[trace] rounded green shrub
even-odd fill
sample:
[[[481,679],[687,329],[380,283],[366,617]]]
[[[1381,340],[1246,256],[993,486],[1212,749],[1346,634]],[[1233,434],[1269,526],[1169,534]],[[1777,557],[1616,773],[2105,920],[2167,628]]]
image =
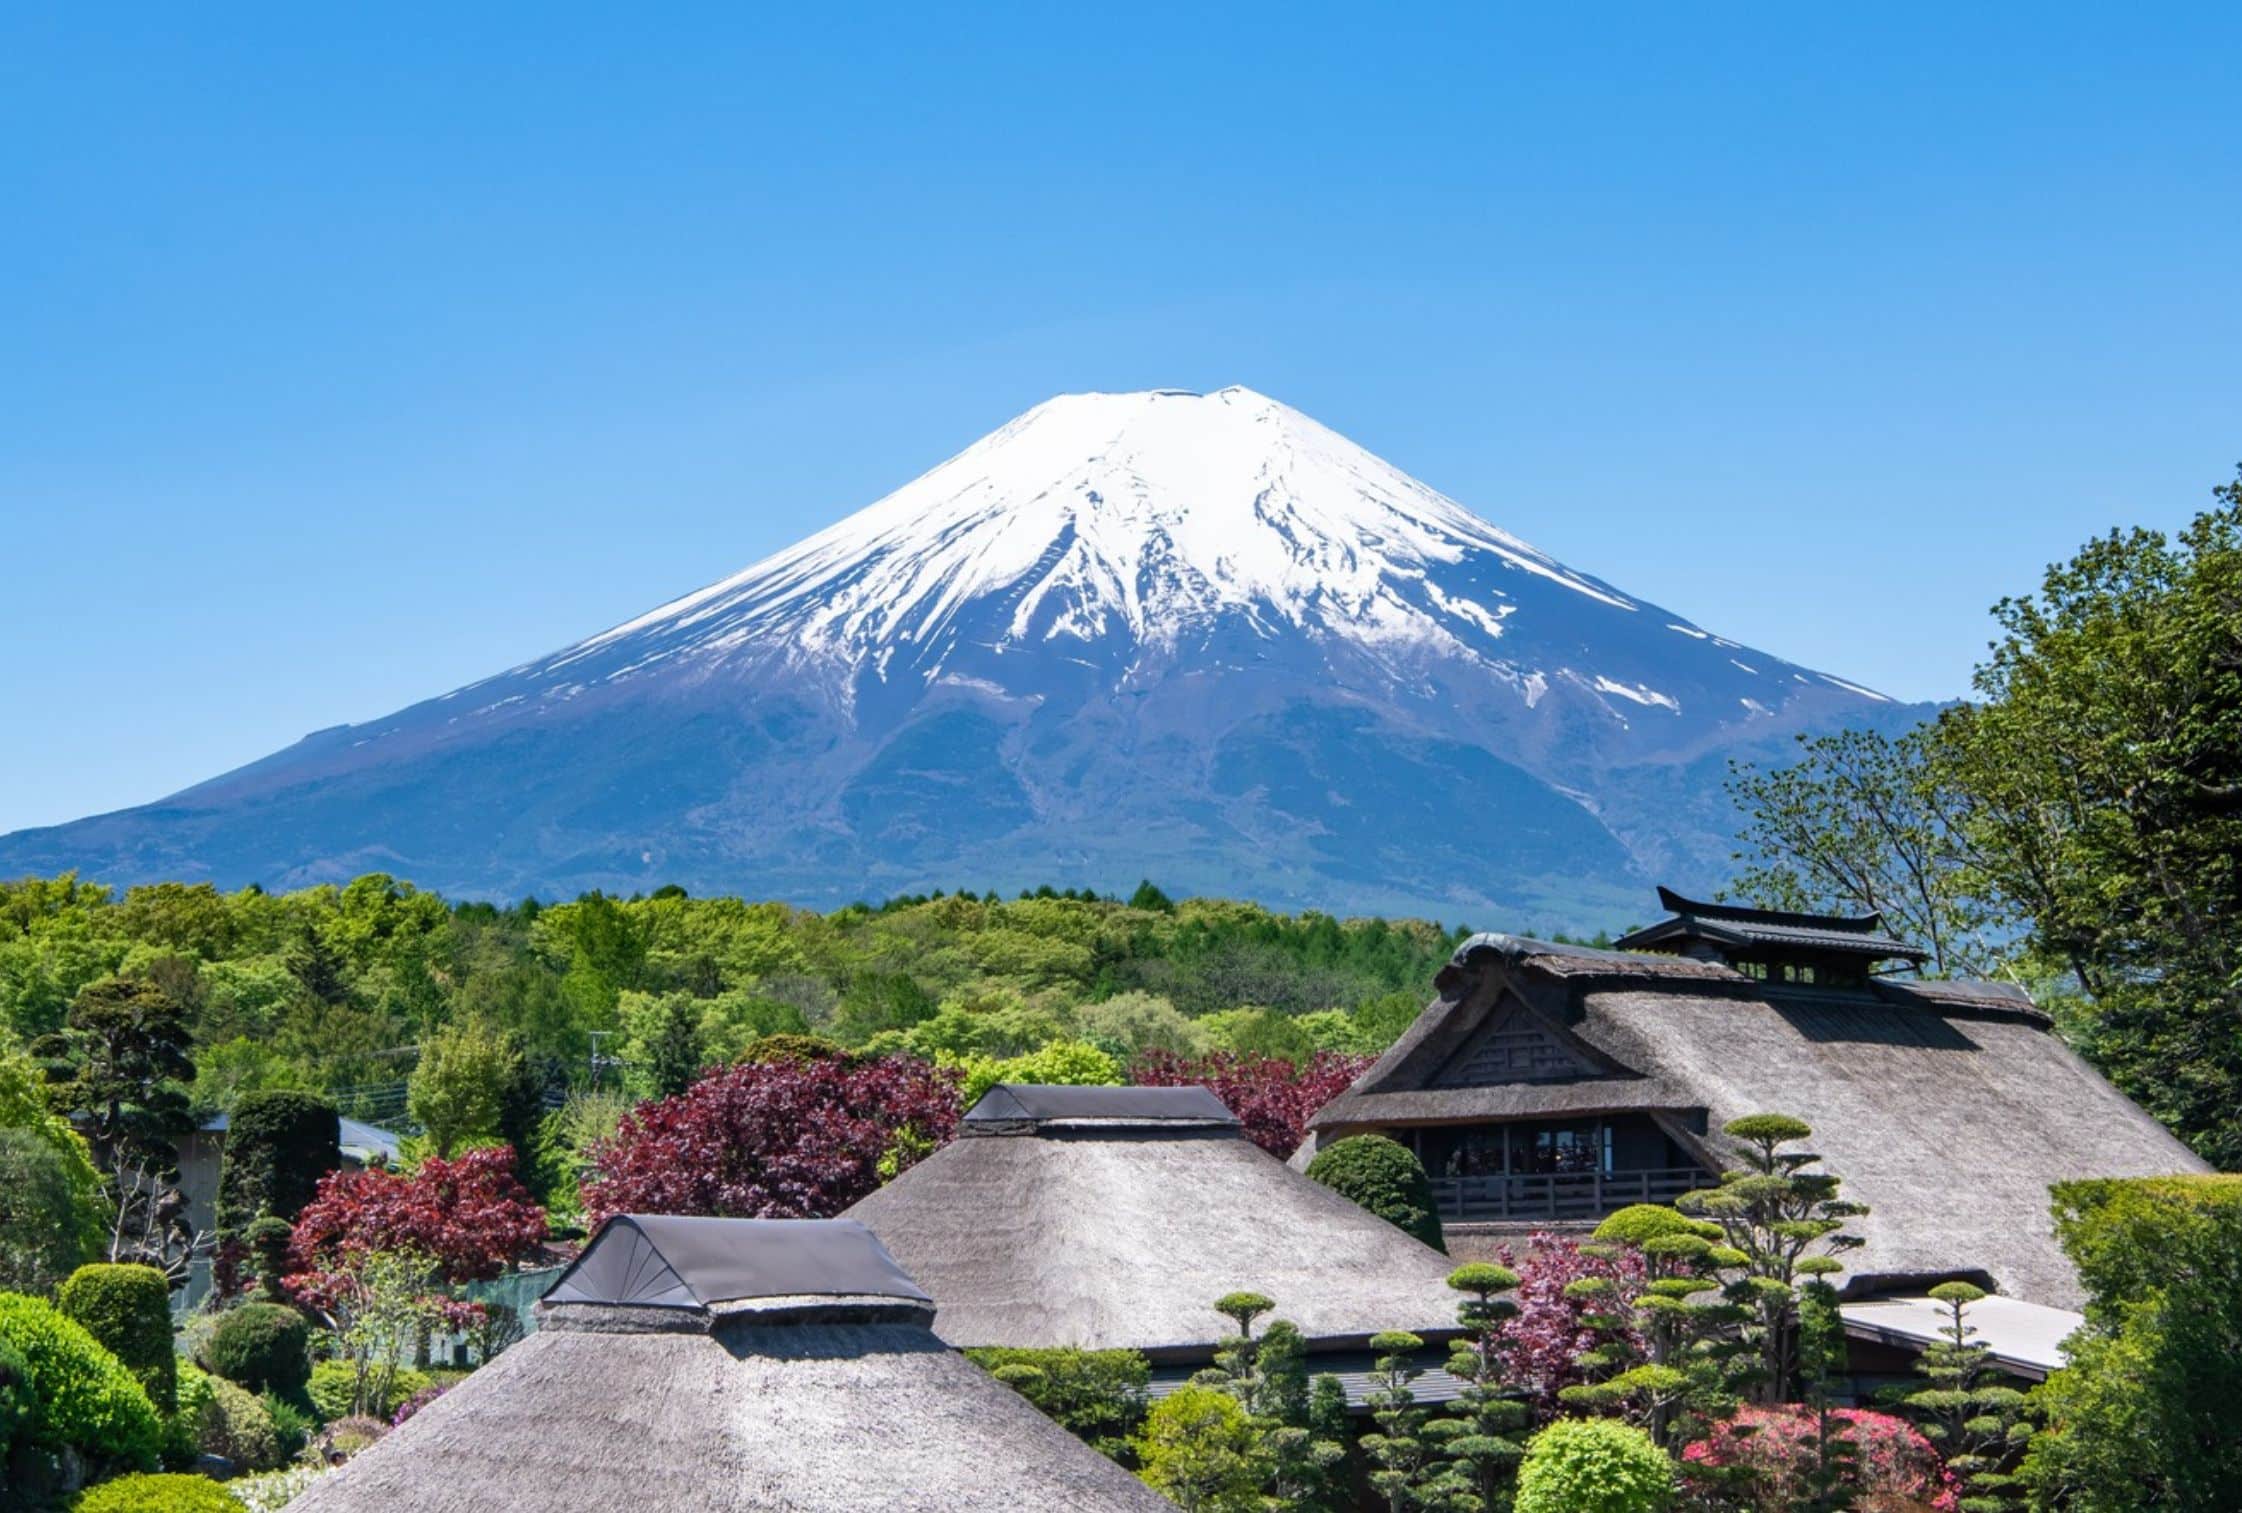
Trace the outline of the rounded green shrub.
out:
[[[176,1363],[169,1307],[169,1285],[161,1272],[147,1265],[97,1263],[78,1268],[59,1287],[55,1301],[62,1312],[79,1324],[135,1374],[160,1415],[175,1409]]]
[[[1306,1175],[1437,1249],[1444,1249],[1444,1240],[1428,1177],[1417,1157],[1405,1147],[1381,1134],[1346,1137],[1320,1150],[1307,1167]]]
[[[217,1223],[224,1234],[241,1235],[259,1216],[268,1215],[292,1222],[314,1195],[319,1179],[339,1164],[339,1120],[335,1106],[314,1094],[290,1090],[262,1090],[243,1094],[230,1114],[216,1208]]]
[[[1610,1419],[1560,1419],[1546,1427],[1529,1443],[1520,1467],[1513,1513],[1663,1513],[1674,1501],[1674,1479],[1671,1461],[1645,1431]]]
[[[162,1441],[160,1420],[144,1389],[130,1371],[85,1329],[45,1301],[20,1295],[0,1293],[0,1346],[10,1347],[24,1361],[34,1407],[21,1439],[45,1450],[74,1449],[97,1464],[147,1468],[155,1465]]]
[[[251,1301],[223,1315],[208,1341],[205,1364],[216,1374],[255,1392],[271,1390],[287,1393],[300,1389],[310,1377],[309,1326],[301,1314],[285,1305]]]
[[[242,1387],[222,1378],[210,1379],[211,1394],[200,1415],[198,1426],[198,1446],[202,1453],[219,1456],[245,1471],[276,1469],[283,1461],[277,1429],[263,1402]]]
[[[196,1474],[168,1473],[127,1476],[89,1488],[71,1504],[71,1513],[243,1513],[243,1505],[216,1482]]]
[[[307,1388],[309,1399],[320,1420],[329,1424],[352,1415],[356,1373],[348,1361],[331,1360],[318,1363],[312,1371]],[[380,1402],[368,1405],[369,1415],[386,1422],[404,1401],[432,1384],[432,1379],[422,1371],[402,1367],[393,1376]]]

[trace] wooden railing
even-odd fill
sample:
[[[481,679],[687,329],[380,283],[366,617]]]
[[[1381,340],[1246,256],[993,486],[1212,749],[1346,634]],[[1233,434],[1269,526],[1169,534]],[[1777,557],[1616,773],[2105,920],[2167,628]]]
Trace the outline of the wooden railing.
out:
[[[1716,1180],[1694,1167],[1607,1172],[1514,1174],[1461,1178],[1434,1178],[1431,1184],[1440,1216],[1452,1220],[1586,1219],[1599,1217],[1634,1203],[1670,1203],[1683,1193],[1714,1184]]]

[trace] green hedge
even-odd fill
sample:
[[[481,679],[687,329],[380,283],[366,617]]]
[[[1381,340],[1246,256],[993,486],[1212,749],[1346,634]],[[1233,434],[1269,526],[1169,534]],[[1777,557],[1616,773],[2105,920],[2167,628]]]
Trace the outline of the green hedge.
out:
[[[98,1263],[80,1267],[58,1289],[56,1300],[61,1311],[82,1326],[136,1375],[159,1414],[171,1414],[176,1406],[176,1362],[169,1307],[170,1288],[162,1273],[146,1265]]]
[[[244,1093],[230,1114],[216,1210],[220,1232],[238,1236],[262,1214],[292,1222],[313,1197],[319,1179],[339,1165],[339,1125],[336,1107],[316,1095],[299,1091],[269,1090]]]
[[[23,1439],[46,1450],[75,1449],[95,1464],[153,1468],[163,1442],[159,1418],[145,1390],[131,1372],[85,1330],[47,1302],[21,1295],[0,1293],[0,1345],[10,1346],[24,1358],[35,1407]]]
[[[1520,1465],[1514,1513],[1660,1513],[1671,1506],[1674,1495],[1674,1475],[1671,1460],[1643,1430],[1609,1419],[1559,1419],[1533,1437]]]
[[[71,1513],[243,1513],[243,1505],[216,1482],[196,1474],[169,1473],[128,1476],[87,1489],[71,1505]]]
[[[1306,1175],[1435,1248],[1444,1250],[1444,1239],[1428,1178],[1416,1155],[1384,1135],[1349,1136],[1319,1150],[1306,1169]]]
[[[250,1301],[223,1315],[207,1343],[205,1364],[216,1374],[255,1392],[271,1390],[289,1394],[303,1387],[310,1376],[309,1327],[302,1314],[284,1305]]]

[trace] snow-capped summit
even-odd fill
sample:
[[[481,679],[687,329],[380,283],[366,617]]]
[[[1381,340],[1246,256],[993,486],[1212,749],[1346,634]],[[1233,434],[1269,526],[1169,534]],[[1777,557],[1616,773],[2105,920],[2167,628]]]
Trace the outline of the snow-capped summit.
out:
[[[1295,635],[1364,656],[1397,676],[1420,676],[1427,659],[1453,658],[1483,666],[1531,703],[1553,681],[1570,681],[1613,706],[1678,710],[1678,695],[1644,681],[1638,657],[1596,658],[1507,633],[1511,616],[1538,598],[1562,627],[1605,617],[1619,638],[1649,630],[1702,643],[1699,659],[1738,689],[1803,672],[1765,657],[1752,664],[1724,655],[1739,649],[1568,567],[1280,401],[1239,386],[1204,395],[1181,390],[1063,395],[1038,405],[892,494],[775,556],[514,673],[572,694],[595,682],[681,669],[783,667],[815,678],[848,706],[861,680],[936,682],[948,674],[1012,686],[992,663],[1002,654],[1068,656],[1108,673],[1114,687],[1136,686],[1232,629],[1267,643]],[[1736,692],[1726,713],[1780,702]],[[1689,648],[1651,643],[1690,661]]]
[[[380,867],[450,890],[502,894],[681,882],[819,901],[961,882],[1163,884],[1338,909],[1513,910],[1508,922],[1595,922],[1586,899],[1632,896],[1644,868],[1683,885],[1704,880],[1728,850],[1719,768],[1732,753],[1777,749],[1793,731],[1891,715],[1881,695],[1746,648],[1566,565],[1278,400],[1238,388],[1063,395],[1036,406],[881,500],[745,570],[544,658],[366,725],[333,730],[147,809],[0,839],[0,866],[78,866],[104,877],[191,874],[277,884]]]

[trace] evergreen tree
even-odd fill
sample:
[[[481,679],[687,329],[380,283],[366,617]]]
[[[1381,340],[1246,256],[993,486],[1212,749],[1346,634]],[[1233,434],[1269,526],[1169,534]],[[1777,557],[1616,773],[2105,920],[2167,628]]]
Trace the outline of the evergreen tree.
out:
[[[1967,1322],[1966,1309],[1986,1296],[1984,1290],[1966,1282],[1951,1281],[1932,1288],[1930,1294],[1946,1311],[1939,1338],[1926,1346],[1915,1366],[1930,1384],[1900,1399],[1964,1485],[1960,1513],[2008,1513],[2021,1505],[2020,1481],[2008,1471],[2017,1446],[2029,1435],[2021,1421],[2025,1400],[2021,1392],[1996,1380],[1989,1347],[1974,1340],[1977,1331]]]
[[[1504,1385],[1497,1339],[1502,1326],[1519,1311],[1507,1294],[1519,1285],[1519,1275],[1502,1266],[1472,1262],[1449,1273],[1448,1286],[1465,1295],[1457,1313],[1466,1333],[1454,1342],[1446,1370],[1466,1384],[1458,1399],[1456,1414],[1429,1421],[1423,1431],[1444,1463],[1426,1487],[1427,1502],[1462,1513],[1492,1513],[1506,1505],[1516,1467],[1525,1450],[1517,1432],[1529,1426],[1532,1409]]]
[[[1566,1296],[1590,1304],[1583,1321],[1598,1337],[1585,1361],[1600,1379],[1561,1391],[1562,1402],[1596,1411],[1618,1411],[1646,1430],[1671,1456],[1734,1408],[1738,1324],[1744,1311],[1723,1296],[1722,1268],[1746,1265],[1746,1255],[1726,1245],[1720,1227],[1663,1206],[1644,1204],[1625,1208],[1603,1220],[1581,1253],[1606,1259],[1628,1250],[1640,1258],[1645,1282],[1639,1290],[1625,1295],[1609,1276],[1587,1276],[1567,1285]]]
[[[1723,1131],[1744,1148],[1744,1168],[1726,1173],[1719,1187],[1683,1195],[1675,1206],[1720,1228],[1726,1252],[1733,1252],[1724,1297],[1742,1311],[1741,1334],[1757,1357],[1749,1384],[1754,1401],[1770,1405],[1792,1399],[1802,1370],[1799,1304],[1802,1284],[1843,1270],[1835,1255],[1862,1243],[1843,1231],[1846,1220],[1867,1213],[1865,1206],[1839,1199],[1839,1177],[1807,1170],[1821,1159],[1814,1153],[1782,1149],[1812,1135],[1811,1126],[1792,1116],[1767,1112],[1728,1122]]]
[[[656,1033],[648,1047],[649,1063],[647,1073],[654,1097],[669,1097],[686,1091],[707,1063],[707,1053],[701,1029],[699,1002],[680,993],[665,996]]]
[[[1367,1480],[1391,1513],[1402,1513],[1425,1506],[1418,1486],[1431,1452],[1421,1433],[1428,1413],[1417,1405],[1410,1384],[1423,1373],[1415,1358],[1425,1345],[1421,1337],[1405,1331],[1386,1331],[1373,1336],[1368,1344],[1376,1354],[1367,1401],[1378,1430],[1361,1438],[1360,1445],[1375,1465]]]
[[[50,1101],[84,1135],[103,1181],[108,1228],[106,1260],[153,1265],[175,1284],[183,1279],[198,1242],[186,1219],[186,1200],[178,1185],[177,1141],[194,1131],[184,1083],[194,1079],[186,1018],[177,1002],[145,978],[113,977],[92,983],[78,995],[60,1032],[43,1038],[32,1047],[46,1076]]]

